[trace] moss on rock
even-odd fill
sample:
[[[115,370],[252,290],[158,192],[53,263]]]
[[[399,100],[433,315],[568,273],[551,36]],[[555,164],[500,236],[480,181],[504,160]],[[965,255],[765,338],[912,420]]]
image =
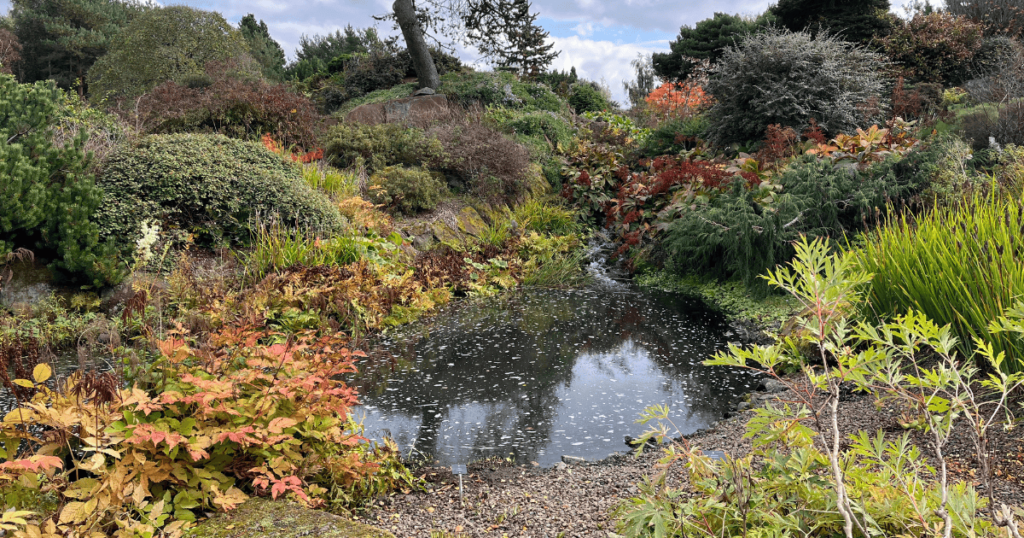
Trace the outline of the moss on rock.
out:
[[[187,536],[194,538],[292,538],[314,536],[321,538],[394,538],[394,535],[389,532],[356,522],[325,512],[306,508],[294,503],[282,500],[274,501],[262,498],[253,498],[232,511],[218,514],[194,528]]]

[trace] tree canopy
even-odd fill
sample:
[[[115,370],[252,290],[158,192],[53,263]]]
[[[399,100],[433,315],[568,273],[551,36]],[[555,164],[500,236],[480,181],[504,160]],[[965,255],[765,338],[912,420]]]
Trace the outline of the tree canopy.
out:
[[[731,15],[723,13],[715,13],[713,17],[699,22],[693,27],[687,26],[680,27],[680,33],[676,40],[670,43],[671,51],[667,53],[654,53],[652,59],[654,72],[663,80],[677,82],[683,81],[689,76],[696,64],[695,60],[709,60],[712,64],[717,63],[726,47],[740,42],[745,35],[767,25],[769,18],[763,16],[756,20],[746,19],[738,15]]]
[[[891,24],[888,14],[890,7],[890,0],[780,0],[770,10],[777,18],[780,25],[794,32],[807,29],[813,33],[823,30],[827,30],[834,34],[838,34],[848,41],[862,43],[868,43],[874,36],[887,35]]]
[[[11,25],[23,48],[18,70],[24,82],[52,79],[62,88],[76,87],[83,96],[86,90],[86,74],[98,58],[106,54],[114,37],[138,15],[148,10],[150,5],[130,0],[12,0]]]
[[[469,43],[475,45],[485,58],[489,58],[496,67],[514,69],[521,75],[535,77],[546,71],[547,67],[560,53],[553,50],[554,44],[546,42],[550,34],[535,24],[538,14],[530,12],[531,5],[529,0],[481,0],[470,3],[466,12],[463,16]]]
[[[241,33],[230,25],[220,14],[184,6],[171,6],[150,10],[136,17],[114,40],[107,55],[98,60],[89,73],[93,96],[102,99],[122,99],[137,96],[168,80],[180,80],[203,74],[207,64],[214,61],[248,58],[248,46]]]
[[[250,55],[259,63],[263,76],[268,79],[276,81],[283,80],[285,63],[286,63],[285,54],[280,44],[271,37],[266,23],[261,20],[257,21],[253,14],[248,14],[240,20],[239,29],[248,45]]]

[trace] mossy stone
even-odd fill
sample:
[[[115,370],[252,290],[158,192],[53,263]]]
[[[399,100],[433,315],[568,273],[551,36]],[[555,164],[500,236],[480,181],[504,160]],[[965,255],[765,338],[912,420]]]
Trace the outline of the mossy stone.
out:
[[[481,216],[474,208],[467,206],[462,209],[458,216],[458,227],[460,232],[477,237],[487,228],[487,225]]]
[[[394,538],[394,535],[389,532],[356,522],[322,511],[310,509],[288,501],[280,500],[274,501],[262,498],[253,498],[230,512],[220,513],[198,525],[186,535],[192,538],[291,538],[315,536],[321,538]]]

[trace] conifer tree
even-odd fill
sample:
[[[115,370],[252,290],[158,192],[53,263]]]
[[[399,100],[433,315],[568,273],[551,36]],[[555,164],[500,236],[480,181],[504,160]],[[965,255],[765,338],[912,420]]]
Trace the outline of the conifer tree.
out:
[[[888,15],[890,7],[890,0],[781,0],[769,10],[777,17],[778,24],[792,31],[810,30],[813,34],[825,29],[834,34],[839,34],[847,41],[858,43],[868,43],[873,37],[887,35],[892,24]]]
[[[265,78],[275,81],[279,81],[284,79],[285,54],[281,46],[270,35],[269,30],[265,22],[261,20],[257,21],[253,14],[248,14],[240,20],[239,28],[248,45],[251,56],[260,64],[261,70]]]
[[[54,119],[63,97],[52,81],[18,84],[11,75],[0,75],[0,257],[16,248],[26,247],[43,256],[54,259],[51,267],[75,277],[84,277],[88,284],[101,285],[117,279],[115,251],[109,242],[101,243],[98,226],[92,218],[104,195],[88,172],[89,157],[84,151],[85,133],[61,147],[52,144]]]
[[[521,76],[535,77],[543,73],[560,52],[553,50],[554,44],[546,42],[550,34],[535,24],[538,14],[530,12],[531,5],[529,0],[481,0],[471,4],[465,16],[465,23],[468,41],[474,44],[484,57],[489,58],[496,67],[516,70]]]
[[[654,53],[652,59],[653,68],[658,77],[666,81],[681,82],[687,78],[697,64],[693,60],[709,60],[711,64],[716,64],[726,47],[740,43],[744,36],[766,26],[771,19],[763,16],[754,21],[748,20],[738,15],[731,15],[723,13],[715,13],[713,17],[696,23],[693,27],[683,25],[676,40],[670,42],[671,51],[667,53]]]
[[[19,69],[23,82],[52,79],[62,88],[76,87],[80,95],[86,94],[86,74],[96,60],[108,52],[111,41],[137,14],[146,10],[148,5],[126,0],[12,0],[11,19],[15,34],[23,47]]]

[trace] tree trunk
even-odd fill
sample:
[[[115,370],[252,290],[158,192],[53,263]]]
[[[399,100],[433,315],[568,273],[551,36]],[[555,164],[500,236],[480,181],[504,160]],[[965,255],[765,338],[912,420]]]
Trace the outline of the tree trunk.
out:
[[[418,84],[420,88],[428,87],[436,90],[440,85],[439,76],[428,48],[421,28],[416,16],[413,0],[395,0],[393,7],[395,15],[401,29],[418,78]]]

